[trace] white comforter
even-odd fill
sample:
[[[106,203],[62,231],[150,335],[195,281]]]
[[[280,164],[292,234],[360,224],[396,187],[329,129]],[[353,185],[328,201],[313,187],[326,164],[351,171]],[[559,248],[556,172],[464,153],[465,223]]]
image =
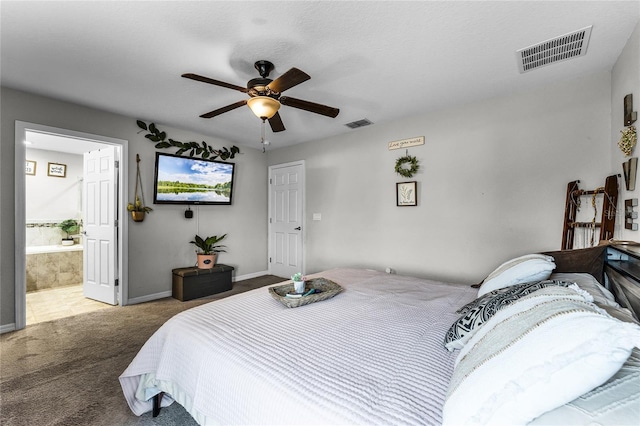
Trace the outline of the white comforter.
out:
[[[454,310],[475,298],[477,291],[467,286],[442,283],[366,270],[336,269],[316,274],[340,284],[345,290],[331,299],[292,309],[284,306],[269,295],[266,287],[233,296],[188,310],[167,321],[146,343],[119,379],[131,411],[139,415],[152,409],[150,397],[159,390],[165,391],[186,408],[200,424],[385,424],[440,424],[442,409],[456,354],[447,351],[442,344],[445,332],[458,317]]]

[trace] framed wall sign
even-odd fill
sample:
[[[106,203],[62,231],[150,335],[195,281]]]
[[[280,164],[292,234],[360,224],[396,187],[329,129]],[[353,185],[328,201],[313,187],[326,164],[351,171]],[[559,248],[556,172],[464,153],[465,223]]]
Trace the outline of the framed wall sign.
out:
[[[417,206],[417,181],[412,181],[410,182],[402,182],[396,183],[396,192],[397,206]]]
[[[26,166],[25,173],[28,175],[35,175],[36,173],[36,165],[37,165],[36,161],[26,160]]]
[[[48,176],[59,177],[65,178],[66,176],[66,167],[68,167],[64,164],[54,163],[49,162],[48,165]]]

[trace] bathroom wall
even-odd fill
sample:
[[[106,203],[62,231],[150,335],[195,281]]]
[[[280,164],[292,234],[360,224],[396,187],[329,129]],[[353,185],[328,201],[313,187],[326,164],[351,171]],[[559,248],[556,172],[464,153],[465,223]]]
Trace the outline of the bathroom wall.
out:
[[[44,150],[26,149],[26,160],[36,162],[35,175],[26,175],[26,208],[25,215],[27,224],[32,223],[45,223],[50,222],[59,223],[66,219],[81,219],[81,198],[83,167],[83,155]],[[48,163],[66,164],[66,177],[48,176]],[[34,245],[40,245],[59,244],[59,242],[53,242],[43,241],[33,245],[27,237],[27,246]]]

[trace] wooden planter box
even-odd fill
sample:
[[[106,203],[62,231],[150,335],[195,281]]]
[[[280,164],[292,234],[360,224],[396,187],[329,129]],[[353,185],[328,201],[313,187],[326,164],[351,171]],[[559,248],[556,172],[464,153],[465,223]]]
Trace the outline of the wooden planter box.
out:
[[[190,267],[173,269],[172,290],[172,297],[182,301],[186,301],[230,290],[232,289],[232,279],[231,275],[234,268],[230,266],[221,264],[217,264],[212,269],[199,269],[195,267]]]

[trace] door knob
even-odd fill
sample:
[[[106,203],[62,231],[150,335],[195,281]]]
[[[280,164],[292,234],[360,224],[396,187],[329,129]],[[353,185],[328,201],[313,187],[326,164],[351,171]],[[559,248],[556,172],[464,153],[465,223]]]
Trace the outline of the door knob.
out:
[[[294,228],[294,230],[301,230],[301,229],[300,225],[299,227]]]

